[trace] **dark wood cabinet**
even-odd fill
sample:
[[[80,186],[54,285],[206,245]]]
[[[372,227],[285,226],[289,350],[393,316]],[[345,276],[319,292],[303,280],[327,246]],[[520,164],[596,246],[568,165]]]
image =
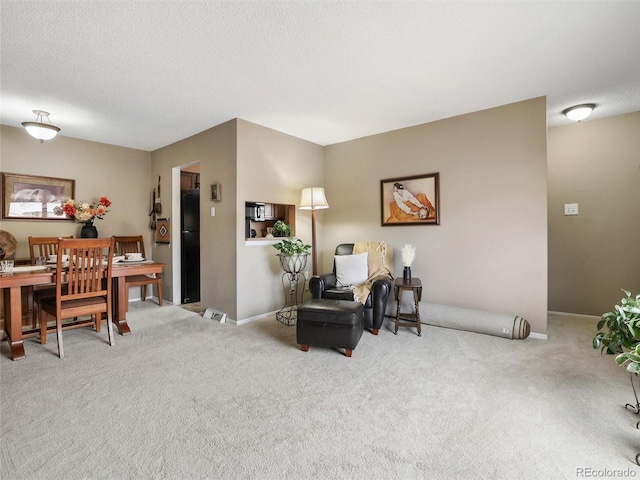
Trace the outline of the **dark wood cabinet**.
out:
[[[180,187],[181,191],[192,190],[200,188],[200,177],[199,173],[181,171],[181,176]]]
[[[265,206],[265,220],[269,221],[270,220],[275,220],[276,218],[276,209],[274,204],[266,203]]]

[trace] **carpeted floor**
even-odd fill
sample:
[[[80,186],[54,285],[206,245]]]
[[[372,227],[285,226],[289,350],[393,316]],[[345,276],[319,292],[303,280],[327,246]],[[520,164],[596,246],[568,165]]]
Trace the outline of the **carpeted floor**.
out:
[[[180,307],[189,311],[197,313],[201,315],[202,316],[205,310],[202,306],[200,302],[195,302],[191,303],[181,304]]]
[[[639,417],[623,407],[634,398],[626,371],[591,348],[596,321],[567,317],[549,317],[549,340],[513,340],[423,325],[423,337],[416,337],[414,329],[404,328],[395,336],[389,321],[376,337],[366,331],[350,359],[339,350],[315,348],[304,354],[296,343],[295,329],[269,318],[241,326],[214,322],[182,308],[140,302],[131,304],[128,318],[132,333],[125,337],[116,334],[114,347],[107,345],[106,333],[83,329],[65,332],[65,359],[57,359],[55,340],[42,347],[34,338],[26,342],[27,359],[11,362],[7,341],[1,344],[1,479],[351,479],[571,479],[598,476],[640,476],[634,457],[640,448]]]

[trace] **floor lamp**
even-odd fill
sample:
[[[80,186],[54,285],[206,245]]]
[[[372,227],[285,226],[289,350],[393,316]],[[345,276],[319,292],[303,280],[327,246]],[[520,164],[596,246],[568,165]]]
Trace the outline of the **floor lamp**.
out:
[[[312,214],[312,275],[317,275],[316,237],[315,216],[315,211],[319,209],[324,209],[329,208],[325,195],[323,187],[309,187],[302,190],[300,206],[300,210],[311,210]]]

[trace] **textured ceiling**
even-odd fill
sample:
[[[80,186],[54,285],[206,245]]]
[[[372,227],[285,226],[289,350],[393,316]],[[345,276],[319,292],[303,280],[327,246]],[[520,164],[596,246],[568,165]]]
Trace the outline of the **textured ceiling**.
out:
[[[541,96],[547,96],[549,126],[571,123],[560,112],[570,105],[589,102],[598,104],[590,119],[640,111],[640,1],[594,1],[590,2],[318,1],[1,1],[1,123],[14,126],[35,119],[32,109],[51,111],[51,122],[62,128],[61,135],[152,151],[237,117],[320,144],[326,145]]]

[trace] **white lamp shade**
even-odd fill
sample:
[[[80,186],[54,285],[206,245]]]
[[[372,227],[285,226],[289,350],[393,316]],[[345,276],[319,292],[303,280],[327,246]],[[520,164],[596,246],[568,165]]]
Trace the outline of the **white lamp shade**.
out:
[[[22,124],[29,134],[33,137],[41,141],[45,140],[49,140],[55,137],[60,130],[58,127],[51,125],[38,122],[23,122]]]
[[[311,210],[324,209],[329,208],[325,195],[324,188],[322,187],[309,187],[302,190],[300,205],[299,209],[307,210]]]
[[[568,118],[574,121],[579,122],[583,120],[589,116],[595,107],[595,104],[583,104],[581,105],[573,106],[563,111],[564,115]]]

